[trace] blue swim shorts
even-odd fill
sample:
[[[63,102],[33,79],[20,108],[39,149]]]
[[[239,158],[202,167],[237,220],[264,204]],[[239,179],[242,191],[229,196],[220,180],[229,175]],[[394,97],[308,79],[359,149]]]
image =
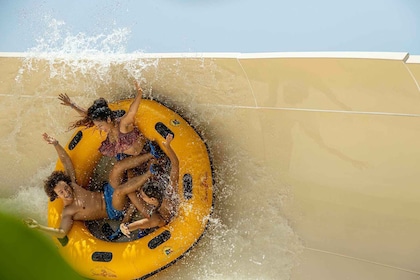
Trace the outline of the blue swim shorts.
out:
[[[130,157],[132,156],[124,153],[117,153],[115,157],[117,161],[120,161],[126,158]]]
[[[124,212],[115,209],[112,204],[112,199],[114,191],[113,187],[108,183],[107,182],[104,186],[104,195],[106,207],[106,209],[109,219],[115,220],[119,220],[123,218],[124,214]]]

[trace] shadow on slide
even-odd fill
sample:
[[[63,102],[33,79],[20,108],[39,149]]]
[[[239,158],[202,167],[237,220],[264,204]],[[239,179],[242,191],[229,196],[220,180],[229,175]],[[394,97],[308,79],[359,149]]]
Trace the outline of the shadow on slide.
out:
[[[0,212],[0,223],[1,227],[0,234],[0,280],[32,279],[47,280],[49,279],[72,280],[84,279],[73,270],[63,259],[59,254],[53,243],[48,240],[48,237],[26,227],[20,219]]]

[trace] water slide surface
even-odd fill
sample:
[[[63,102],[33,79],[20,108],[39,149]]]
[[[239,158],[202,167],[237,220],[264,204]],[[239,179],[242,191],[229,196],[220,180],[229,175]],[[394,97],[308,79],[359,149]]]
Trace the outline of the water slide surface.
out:
[[[58,93],[65,92],[85,107],[101,95],[111,101],[131,97],[134,93],[132,82],[133,77],[142,82],[146,98],[156,99],[179,112],[198,130],[209,147],[215,174],[215,208],[209,227],[204,237],[188,255],[175,265],[158,274],[163,279],[396,279],[418,279],[420,252],[420,191],[418,174],[420,155],[420,57],[402,53],[278,53],[246,54],[241,53],[169,54],[145,54],[77,59],[70,57],[33,56],[22,53],[0,53],[0,114],[1,130],[0,169],[2,202],[8,204],[9,198],[42,201],[34,208],[16,207],[19,215],[45,216],[46,197],[42,192],[42,180],[51,170],[56,158],[53,150],[42,142],[41,133],[45,131],[56,135],[60,141],[66,141],[71,133],[66,130],[69,122],[77,119],[75,113],[59,105]]]

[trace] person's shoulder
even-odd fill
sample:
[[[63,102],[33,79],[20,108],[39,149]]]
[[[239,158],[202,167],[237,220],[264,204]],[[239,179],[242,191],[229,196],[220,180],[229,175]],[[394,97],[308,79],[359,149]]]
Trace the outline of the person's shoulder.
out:
[[[73,201],[71,204],[67,205],[63,208],[62,215],[63,219],[65,217],[71,217],[71,218],[79,211],[78,207],[77,207],[75,202]]]
[[[77,190],[90,191],[86,189],[75,182],[73,182],[72,181],[71,186],[73,189],[73,190]]]

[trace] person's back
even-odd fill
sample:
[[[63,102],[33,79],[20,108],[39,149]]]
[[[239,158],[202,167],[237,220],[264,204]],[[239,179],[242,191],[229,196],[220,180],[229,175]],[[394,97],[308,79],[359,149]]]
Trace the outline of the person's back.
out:
[[[171,185],[168,185],[166,190],[164,192],[163,198],[162,202],[160,206],[157,210],[160,215],[165,221],[167,223],[168,223],[177,215],[179,204],[179,198],[176,192]]]
[[[108,133],[107,137],[101,144],[99,148],[100,153],[104,155],[104,156],[121,158],[121,154],[125,154],[124,158],[127,156],[139,155],[142,152],[146,142],[146,138],[142,135],[140,131],[137,127],[133,127],[133,128],[130,132],[124,133],[118,130],[116,131],[117,135],[112,135],[112,133]],[[115,127],[119,127],[119,123],[117,120]]]
[[[177,214],[179,206],[178,186],[179,174],[179,161],[177,156],[171,146],[171,143],[173,139],[173,134],[168,134],[165,141],[163,143],[167,150],[167,154],[169,158],[171,163],[171,167],[169,177],[169,182],[163,192],[163,198],[161,206],[159,208],[159,212],[162,217],[165,221],[167,223],[173,219]]]

